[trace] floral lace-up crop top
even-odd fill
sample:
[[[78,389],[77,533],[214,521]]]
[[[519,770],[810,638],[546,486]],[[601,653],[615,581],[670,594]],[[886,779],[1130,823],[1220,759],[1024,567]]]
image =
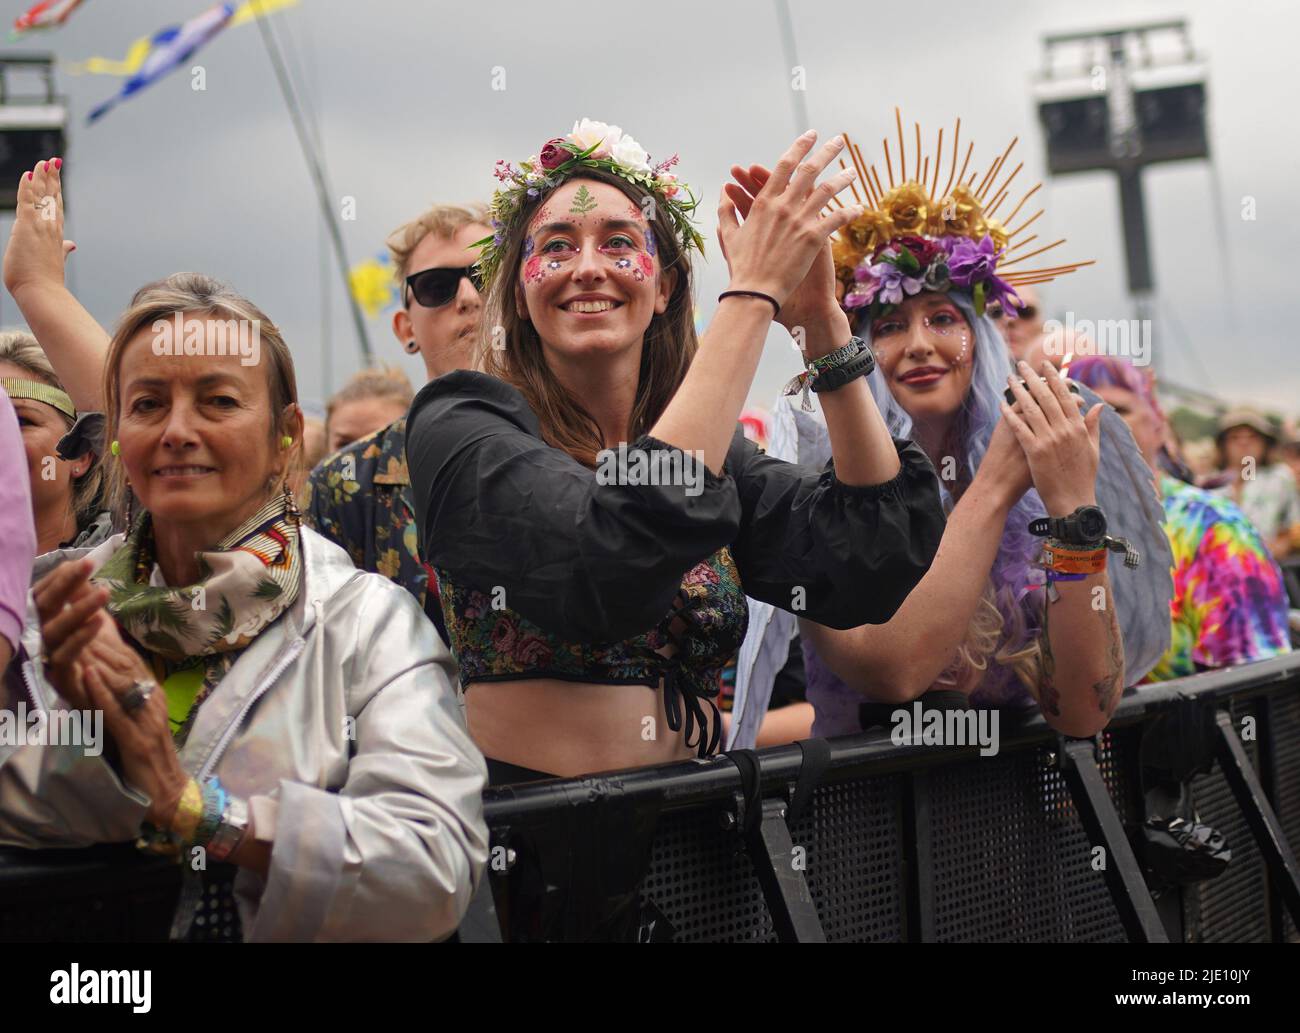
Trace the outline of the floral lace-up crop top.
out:
[[[720,671],[737,651],[747,628],[746,594],[840,629],[887,620],[927,569],[945,525],[936,479],[923,453],[908,441],[898,441],[901,472],[886,484],[859,488],[838,482],[831,462],[821,471],[770,458],[736,430],[720,477],[699,465],[697,477],[646,477],[655,457],[691,464],[671,446],[645,435],[628,445],[614,477],[601,476],[542,440],[538,419],[515,388],[483,373],[458,371],[433,380],[418,393],[408,419],[407,449],[422,557],[433,570],[462,684],[541,677],[614,684],[663,685],[669,725],[704,757],[717,748],[719,727],[712,699],[718,692]],[[714,721],[706,721],[702,701],[714,710]]]

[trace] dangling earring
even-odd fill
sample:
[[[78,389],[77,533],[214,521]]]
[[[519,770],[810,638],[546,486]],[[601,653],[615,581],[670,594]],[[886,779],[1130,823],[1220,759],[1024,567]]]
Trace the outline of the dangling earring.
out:
[[[300,530],[302,525],[302,515],[296,503],[293,493],[290,488],[288,481],[286,479],[282,487],[285,509],[296,528]]]

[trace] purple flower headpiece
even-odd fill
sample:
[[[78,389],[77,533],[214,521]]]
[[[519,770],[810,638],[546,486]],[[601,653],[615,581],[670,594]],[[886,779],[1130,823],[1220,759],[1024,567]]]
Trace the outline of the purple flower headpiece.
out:
[[[911,236],[895,238],[858,264],[853,273],[855,285],[845,296],[843,304],[846,309],[869,308],[874,319],[923,290],[943,293],[956,288],[972,295],[976,313],[982,315],[987,304],[997,301],[1008,313],[1025,306],[1012,286],[996,274],[996,264],[1006,251],[998,251],[991,236],[987,234],[979,241],[957,236],[945,236],[933,239]]]

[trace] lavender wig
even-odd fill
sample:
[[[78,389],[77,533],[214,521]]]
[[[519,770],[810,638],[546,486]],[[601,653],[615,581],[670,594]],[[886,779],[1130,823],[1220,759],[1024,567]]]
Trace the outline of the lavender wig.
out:
[[[1032,589],[1043,584],[1042,570],[1032,565],[1038,551],[1037,540],[1026,530],[1030,521],[1047,514],[1037,492],[1032,488],[1011,508],[989,578],[995,603],[1008,639],[998,651],[1001,657],[1022,652],[1034,644],[1040,630],[1042,603]],[[1001,417],[999,404],[1013,368],[1005,342],[989,317],[976,315],[972,301],[958,291],[946,295],[962,312],[974,335],[974,351],[971,382],[953,428],[959,479],[968,485],[987,450],[996,424]],[[1031,698],[1015,677],[1012,667],[992,664],[972,698],[983,705],[1028,704]],[[911,438],[912,419],[896,399],[884,377],[868,377],[870,389],[891,433],[896,437]],[[954,504],[947,481],[940,477],[940,488],[946,510]],[[857,333],[870,344],[870,319],[862,316]]]

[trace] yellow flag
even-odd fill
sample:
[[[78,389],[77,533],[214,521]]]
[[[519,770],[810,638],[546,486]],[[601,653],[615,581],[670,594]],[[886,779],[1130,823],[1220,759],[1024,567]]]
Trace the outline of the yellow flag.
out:
[[[355,265],[349,271],[349,283],[352,295],[370,318],[376,316],[394,300],[393,270],[391,263],[381,262],[371,257]]]

